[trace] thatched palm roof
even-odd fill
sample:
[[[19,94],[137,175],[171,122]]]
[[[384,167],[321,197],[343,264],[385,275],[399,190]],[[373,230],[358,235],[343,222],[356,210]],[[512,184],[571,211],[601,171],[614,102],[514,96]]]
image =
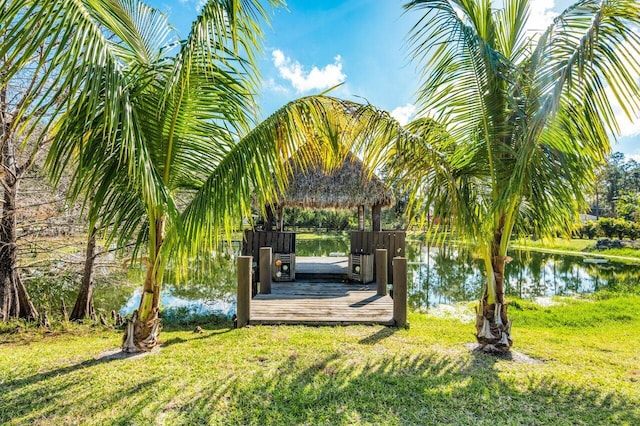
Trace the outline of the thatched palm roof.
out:
[[[344,209],[352,209],[361,206],[368,206],[379,205],[384,207],[392,204],[392,194],[381,179],[374,175],[370,176],[363,164],[355,155],[349,154],[342,165],[327,174],[319,164],[304,171],[294,168],[289,184],[284,193],[280,198],[279,204],[286,207],[297,207],[313,209],[325,209],[329,208]]]

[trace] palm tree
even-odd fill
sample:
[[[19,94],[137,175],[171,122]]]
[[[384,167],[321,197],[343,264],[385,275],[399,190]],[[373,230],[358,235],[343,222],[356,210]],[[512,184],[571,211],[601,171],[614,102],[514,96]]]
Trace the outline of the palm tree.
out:
[[[257,22],[266,20],[266,11],[258,2],[212,0],[206,3],[186,40],[171,40],[165,17],[156,10],[134,0],[58,1],[45,4],[25,1],[5,18],[19,21],[20,33],[10,35],[13,43],[26,52],[41,38],[59,37],[61,44],[50,53],[60,63],[57,74],[70,100],[61,107],[44,97],[42,103],[56,109],[58,120],[49,128],[54,135],[47,162],[55,179],[66,169],[74,170],[70,196],[85,199],[92,227],[99,223],[108,227],[107,237],[124,246],[134,237],[136,243],[134,254],[147,268],[140,305],[127,327],[123,344],[124,351],[147,350],[158,344],[160,293],[167,267],[170,263],[180,279],[199,258],[204,264],[222,237],[229,237],[245,217],[251,217],[251,199],[261,206],[271,205],[278,189],[282,189],[294,167],[304,167],[320,159],[329,167],[338,165],[349,150],[371,137],[397,134],[398,125],[390,117],[374,108],[322,96],[304,98],[288,104],[256,127],[251,119],[258,82],[255,61],[260,33]],[[28,13],[40,19],[19,20]],[[7,72],[19,72],[19,66]]]
[[[136,254],[143,254],[147,270],[143,296],[136,320],[135,346],[155,346],[159,324],[157,316],[162,278],[169,256],[164,247],[169,233],[172,241],[180,239],[180,199],[197,190],[231,148],[238,136],[250,127],[257,81],[255,58],[261,36],[258,24],[267,17],[267,10],[257,1],[210,1],[204,5],[186,40],[173,38],[165,17],[158,11],[136,0],[41,1],[3,1],[3,22],[13,22],[11,34],[4,34],[7,45],[14,46],[10,52],[0,47],[0,55],[11,55],[13,67],[3,71],[5,75],[18,75],[27,64],[20,60],[44,39],[51,48],[46,54],[54,62],[46,78],[57,80],[54,89],[39,99],[40,107],[54,111],[57,121],[45,124],[54,137],[47,160],[54,179],[59,179],[64,169],[71,166],[75,169],[70,196],[86,198],[93,228],[98,220],[111,225],[108,236],[123,241],[137,235]],[[57,103],[64,93],[69,94],[67,103]]]
[[[635,29],[640,23],[640,4],[635,0],[582,0],[569,7],[540,35],[527,34],[526,27],[530,3],[526,0],[505,0],[503,9],[495,9],[490,0],[415,0],[404,5],[407,10],[422,13],[411,31],[412,57],[423,66],[423,77],[418,95],[421,115],[429,116],[446,129],[447,136],[431,145],[423,143],[402,147],[399,154],[410,173],[414,197],[421,195],[427,200],[432,216],[449,219],[454,230],[476,243],[486,269],[486,284],[477,311],[477,340],[484,349],[506,351],[513,345],[504,295],[504,271],[511,236],[516,233],[546,236],[570,230],[575,223],[578,210],[587,207],[585,198],[598,166],[605,160],[610,148],[609,135],[617,133],[618,129],[611,103],[614,98],[631,119],[640,110],[640,91],[636,79],[640,74],[640,37]],[[433,122],[421,119],[407,127],[414,132],[433,132]],[[437,150],[443,155],[420,159],[420,151]]]

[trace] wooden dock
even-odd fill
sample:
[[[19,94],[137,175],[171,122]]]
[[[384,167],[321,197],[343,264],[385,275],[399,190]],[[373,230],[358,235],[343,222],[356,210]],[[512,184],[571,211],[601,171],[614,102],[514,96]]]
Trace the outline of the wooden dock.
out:
[[[391,326],[396,325],[393,316],[393,300],[388,296],[377,296],[375,283],[364,284],[341,282],[332,282],[328,280],[298,280],[294,282],[272,282],[271,294],[258,294],[250,302],[250,324],[286,324],[331,325],[376,324]]]
[[[300,256],[296,258],[296,274],[304,278],[312,276],[330,276],[334,278],[346,278],[348,273],[348,258],[343,256],[335,257],[314,257],[308,256],[304,257]]]

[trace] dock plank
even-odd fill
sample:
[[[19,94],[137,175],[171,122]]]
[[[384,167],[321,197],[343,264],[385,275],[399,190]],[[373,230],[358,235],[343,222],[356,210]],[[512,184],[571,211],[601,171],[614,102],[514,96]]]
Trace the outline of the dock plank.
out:
[[[325,325],[371,324],[394,325],[393,314],[393,300],[388,296],[377,296],[375,282],[369,285],[320,281],[294,281],[296,282],[272,283],[272,294],[258,294],[251,300],[250,315],[250,324],[302,324]]]

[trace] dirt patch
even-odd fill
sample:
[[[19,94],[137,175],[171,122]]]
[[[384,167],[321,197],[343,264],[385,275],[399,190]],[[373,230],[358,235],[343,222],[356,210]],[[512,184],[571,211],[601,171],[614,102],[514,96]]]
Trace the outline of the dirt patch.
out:
[[[95,359],[99,361],[107,361],[123,359],[136,359],[141,358],[147,356],[156,354],[160,352],[160,346],[155,346],[152,350],[148,352],[144,352],[130,353],[124,352],[119,348],[111,350],[105,351],[98,355]]]
[[[481,354],[485,356],[500,360],[508,361],[520,364],[535,365],[539,365],[544,364],[544,361],[531,357],[528,355],[517,351],[511,350],[505,353],[493,352],[486,352],[481,349],[480,346],[475,343],[469,343],[464,346],[475,354]]]
[[[458,320],[464,323],[469,323],[474,322],[476,317],[474,309],[467,303],[462,303],[460,304],[455,304],[451,305],[445,304],[441,304],[435,307],[427,309],[425,312],[429,315],[441,318]]]

